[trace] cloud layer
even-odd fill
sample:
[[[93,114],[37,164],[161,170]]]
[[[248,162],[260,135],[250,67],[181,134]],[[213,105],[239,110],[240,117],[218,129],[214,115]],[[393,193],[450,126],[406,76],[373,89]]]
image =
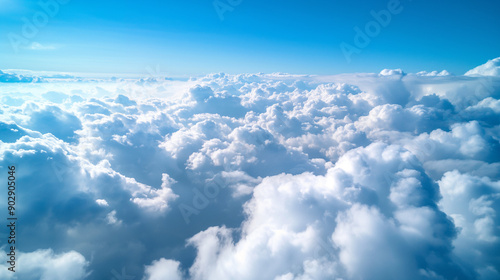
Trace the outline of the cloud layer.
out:
[[[496,58],[460,76],[454,76],[445,71],[413,74],[387,68],[378,74],[357,74],[330,76],[301,76],[282,74],[214,74],[184,81],[161,78],[82,78],[62,75],[45,78],[34,87],[35,78],[0,72],[4,84],[0,88],[0,158],[3,166],[16,165],[23,227],[19,228],[19,278],[62,279],[109,279],[121,273],[144,279],[495,279],[500,276],[500,221],[497,213],[500,209],[500,78],[494,67]]]

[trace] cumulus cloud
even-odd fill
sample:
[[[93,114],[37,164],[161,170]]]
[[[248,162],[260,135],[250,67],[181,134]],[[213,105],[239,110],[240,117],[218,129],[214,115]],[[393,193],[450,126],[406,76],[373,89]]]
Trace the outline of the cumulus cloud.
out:
[[[84,258],[86,257],[75,251],[71,251],[57,254],[51,249],[42,249],[31,252],[18,252],[18,257],[17,261],[18,267],[14,273],[6,269],[10,266],[5,265],[7,258],[7,252],[0,250],[2,253],[0,258],[2,261],[0,276],[4,279],[29,279],[52,280],[80,280],[87,279],[88,276],[92,275],[90,271],[88,271],[89,261]]]
[[[478,268],[478,272],[486,279],[491,279],[500,276],[498,269],[498,260],[495,252],[500,249],[499,239],[500,237],[500,231],[498,213],[500,201],[500,181],[494,181],[487,177],[479,177],[454,170],[445,173],[439,182],[440,187],[443,198],[440,202],[441,207],[453,218],[454,222],[460,233],[455,243],[457,255],[463,258],[468,258],[470,254],[474,255],[473,264]],[[491,250],[483,250],[479,253],[472,248],[484,248],[489,246]],[[483,275],[485,273],[490,276]]]
[[[447,71],[447,70],[443,70],[439,72],[437,71],[430,71],[432,72],[423,71],[416,73],[416,75],[421,76],[449,76],[452,74]]]
[[[476,68],[470,70],[465,73],[466,76],[473,76],[477,75],[486,76],[499,76],[500,74],[500,57],[490,60],[484,64],[476,67]]]
[[[89,78],[52,74],[37,88],[29,85],[36,80],[34,73],[0,74],[2,81],[12,83],[0,89],[0,160],[3,166],[14,164],[19,167],[18,179],[23,206],[23,224],[18,233],[20,240],[27,240],[19,257],[48,258],[50,262],[24,265],[26,279],[80,279],[87,276],[106,280],[118,270],[138,279],[435,279],[497,279],[500,271],[497,253],[500,249],[499,215],[500,205],[500,114],[499,105],[500,79],[495,76],[495,59],[468,72],[467,76],[454,76],[445,71],[406,73],[399,69],[372,73],[329,76],[302,76],[283,74],[213,74],[185,81],[159,78]]]
[[[235,241],[235,230],[222,227],[212,227],[194,236],[188,243],[196,247],[198,252],[195,262],[190,269],[192,279],[281,279],[323,279],[342,278],[355,279],[369,277],[373,279],[421,279],[426,272],[444,278],[464,277],[471,271],[464,271],[450,260],[451,244],[456,234],[453,224],[446,214],[440,211],[435,203],[438,199],[437,188],[419,166],[413,166],[412,154],[397,147],[379,143],[347,152],[323,177],[307,173],[296,175],[279,175],[265,178],[254,190],[252,199],[245,204],[246,219],[241,228],[241,236]],[[427,259],[430,251],[439,253],[440,259]]]
[[[400,69],[384,69],[378,74],[381,76],[402,76],[407,74]]]
[[[146,266],[144,280],[161,280],[165,279],[174,280],[182,280],[183,278],[182,273],[179,268],[180,264],[178,261],[168,260],[163,258],[154,262],[150,265]]]
[[[106,200],[102,199],[97,199],[96,202],[99,206],[109,206],[108,202]]]
[[[164,212],[168,208],[168,204],[171,200],[175,200],[179,195],[174,194],[170,186],[176,182],[167,174],[162,174],[162,183],[160,189],[147,189],[141,188],[137,196],[135,191],[133,194],[135,197],[131,200],[138,205],[143,208],[149,209],[155,212]]]

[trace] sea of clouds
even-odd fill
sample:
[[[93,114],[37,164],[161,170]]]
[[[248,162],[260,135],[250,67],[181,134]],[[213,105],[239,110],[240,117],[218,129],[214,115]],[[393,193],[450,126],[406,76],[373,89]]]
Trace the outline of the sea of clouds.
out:
[[[6,241],[0,243],[0,278],[56,280],[87,279],[201,280],[248,279],[301,280],[312,279],[500,279],[500,57],[460,75],[439,71],[407,74],[398,69],[374,73],[319,76],[276,74],[209,75],[190,79],[90,77],[11,70],[0,71],[0,179],[7,182],[7,166],[16,165],[18,218],[17,239],[17,273],[7,271]],[[6,192],[1,191],[0,205],[7,201]],[[6,209],[0,216],[5,221]]]

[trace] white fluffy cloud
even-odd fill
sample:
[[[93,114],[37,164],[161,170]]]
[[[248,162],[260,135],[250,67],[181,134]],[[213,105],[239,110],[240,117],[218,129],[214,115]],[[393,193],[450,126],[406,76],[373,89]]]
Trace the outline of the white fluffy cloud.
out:
[[[465,75],[470,76],[478,75],[487,76],[500,76],[500,58],[496,58],[491,60],[490,60],[486,63],[477,67],[466,72]]]
[[[155,261],[150,265],[145,267],[145,275],[144,280],[161,280],[165,279],[172,280],[182,280],[183,278],[182,273],[179,269],[179,262],[162,258],[162,259]]]
[[[500,248],[499,240],[500,238],[500,229],[499,225],[500,221],[498,213],[500,202],[500,181],[494,181],[487,177],[479,177],[453,170],[445,173],[439,182],[440,187],[443,198],[440,202],[442,209],[453,218],[454,222],[460,233],[455,243],[457,256],[467,259],[472,256],[473,265],[481,272],[490,274],[494,278],[500,276],[500,271],[498,268],[497,253]],[[478,251],[479,248],[485,248],[489,246],[488,250],[483,249]]]
[[[17,265],[16,271],[12,272],[6,269],[10,266],[4,264],[8,261],[6,256],[7,252],[0,250],[1,254],[0,260],[2,261],[0,276],[4,279],[29,279],[52,280],[80,280],[87,279],[88,276],[92,275],[90,271],[88,271],[89,261],[84,258],[86,257],[75,251],[71,251],[58,254],[50,249],[42,249],[32,252],[18,252]]]
[[[499,252],[500,169],[500,86],[495,59],[468,72],[467,77],[451,75],[445,71],[407,74],[400,70],[384,70],[379,73],[330,76],[298,76],[282,74],[215,74],[183,81],[154,78],[85,78],[52,74],[33,87],[26,75],[0,73],[6,86],[0,88],[0,160],[2,164],[19,166],[18,180],[23,206],[23,225],[18,234],[22,240],[30,240],[23,251],[32,259],[44,256],[51,261],[43,265],[24,265],[27,278],[54,279],[81,279],[91,271],[91,278],[111,278],[114,271],[122,271],[138,279],[379,279],[497,279],[500,271]]]
[[[426,273],[445,278],[464,277],[471,271],[465,271],[451,261],[452,240],[457,236],[452,222],[437,206],[438,194],[437,185],[427,177],[420,166],[415,166],[413,155],[399,147],[378,143],[363,148],[359,148],[346,153],[323,177],[307,173],[296,175],[279,175],[265,178],[254,190],[252,199],[245,204],[246,219],[238,234],[233,230],[223,227],[213,227],[194,236],[188,242],[197,248],[198,252],[195,262],[189,271],[192,279],[273,279],[280,277],[295,279],[369,278],[374,279],[422,279]],[[439,259],[428,258],[430,252],[439,253]],[[234,234],[240,235],[239,240],[235,240]]]
[[[155,212],[164,212],[168,208],[168,204],[171,200],[175,200],[179,195],[174,194],[170,186],[176,182],[171,178],[170,178],[168,174],[162,174],[162,183],[160,189],[153,189],[151,188],[141,189],[137,191],[139,194],[135,192],[133,194],[134,198],[131,200],[138,205],[143,208],[149,209]]]

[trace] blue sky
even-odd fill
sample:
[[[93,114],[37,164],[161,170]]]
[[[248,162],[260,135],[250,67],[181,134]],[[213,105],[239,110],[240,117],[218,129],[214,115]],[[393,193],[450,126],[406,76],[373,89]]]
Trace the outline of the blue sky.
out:
[[[355,26],[363,29],[373,18],[370,12],[386,9],[389,1],[328,1],[324,0],[292,1],[276,0],[272,1],[244,0],[223,14],[224,20],[219,17],[212,0],[182,1],[64,1],[53,15],[48,15],[48,21],[38,25],[38,31],[28,38],[22,34],[27,20],[32,23],[35,15],[47,14],[36,1],[1,0],[0,27],[2,34],[0,41],[0,69],[23,69],[77,72],[144,73],[146,69],[159,67],[163,73],[174,75],[194,75],[215,72],[239,73],[244,72],[281,72],[311,74],[332,74],[350,72],[377,72],[384,68],[402,68],[408,72],[439,70],[445,69],[455,74],[460,74],[499,55],[500,43],[500,19],[497,15],[500,5],[497,1],[420,1],[400,0],[402,12],[392,15],[391,20],[367,45],[347,61],[340,48],[342,41],[354,46]],[[23,38],[16,51],[12,46],[12,34]],[[226,0],[220,0],[221,4],[230,2]]]

